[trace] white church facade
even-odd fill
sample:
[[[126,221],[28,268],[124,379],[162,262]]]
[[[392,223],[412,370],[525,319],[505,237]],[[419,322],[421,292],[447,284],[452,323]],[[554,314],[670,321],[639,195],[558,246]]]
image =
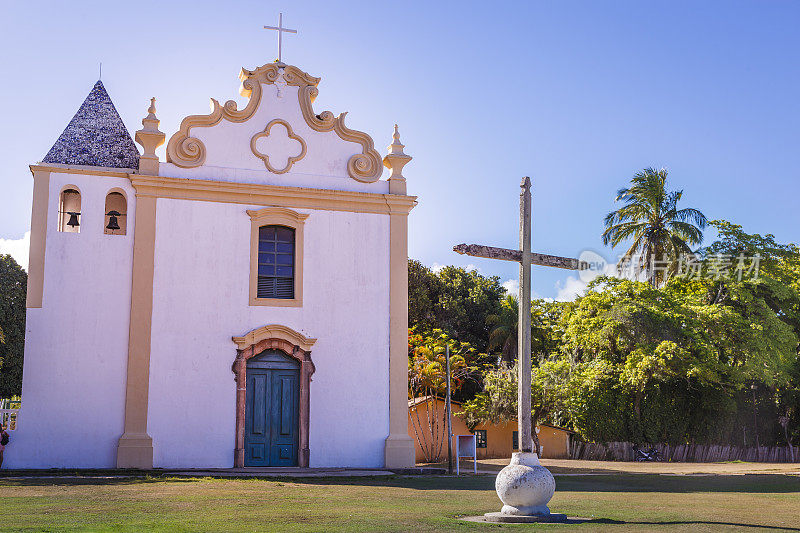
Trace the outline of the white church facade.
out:
[[[407,430],[407,218],[417,199],[407,194],[402,168],[409,160],[396,132],[387,156],[380,157],[370,136],[345,126],[345,116],[312,109],[320,79],[277,61],[239,74],[245,106],[211,100],[211,114],[187,116],[169,140],[159,131],[154,102],[135,137],[143,149],[140,155],[100,81],[43,161],[31,166],[34,182],[22,402],[13,444],[5,451],[7,468],[222,468],[260,466],[337,467],[408,467],[414,464],[414,446]],[[166,141],[166,161],[160,161],[154,150]],[[384,165],[390,169],[389,179],[381,179]]]

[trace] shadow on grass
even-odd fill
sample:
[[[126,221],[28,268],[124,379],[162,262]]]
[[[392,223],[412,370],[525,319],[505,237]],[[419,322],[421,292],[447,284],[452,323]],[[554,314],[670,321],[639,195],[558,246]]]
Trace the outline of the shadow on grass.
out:
[[[605,475],[556,477],[557,492],[591,492],[684,493],[701,492],[734,493],[800,493],[800,477],[780,474],[719,476],[707,477],[675,477],[646,474],[622,474],[618,475]],[[270,481],[284,481],[298,484],[317,485],[340,485],[400,487],[418,490],[474,490],[479,491],[494,490],[494,476],[413,476],[334,478],[286,478]]]
[[[655,474],[621,474],[559,477],[556,473],[557,490],[561,492],[644,492],[680,493],[703,492],[758,493],[800,493],[800,477],[780,474],[729,475],[721,475],[697,477],[687,476],[664,476]]]
[[[27,486],[46,485],[126,485],[146,483],[192,483],[208,480],[219,483],[253,483],[262,482],[322,486],[360,486],[393,487],[424,491],[494,491],[494,476],[489,475],[447,476],[429,476],[318,477],[260,476],[234,478],[213,475],[201,477],[176,475],[168,473],[124,474],[73,472],[61,472],[57,475],[40,473],[20,475],[14,479],[9,472],[0,478],[0,485],[23,485]],[[800,493],[800,477],[780,474],[723,475],[697,477],[687,476],[665,476],[650,474],[619,474],[561,477],[556,474],[557,492],[676,493],[707,492],[712,493]]]
[[[727,472],[723,470],[718,471],[674,472],[669,469],[670,463],[642,463],[603,461],[562,460],[557,464],[549,464],[546,459],[543,464],[555,475],[563,474],[576,475],[585,474],[594,475],[639,474],[714,475],[743,475],[748,473],[781,474],[787,473],[800,474],[800,465],[791,463],[781,463],[775,471],[765,470],[760,470],[761,463],[748,463],[740,461],[730,461],[714,463],[695,463],[694,466],[699,467],[713,465],[721,467],[726,464],[738,463],[745,466],[750,465],[755,471]],[[476,462],[478,470],[485,473],[496,473],[506,466],[508,460],[504,459],[501,465],[492,460],[480,459]],[[472,472],[473,464],[471,459],[461,459],[460,463],[462,471]],[[427,468],[447,468],[447,462],[424,463],[417,466]],[[630,470],[636,466],[649,466],[658,468],[658,470],[649,471],[645,470]]]
[[[800,528],[783,526],[777,526],[757,524],[751,524],[740,522],[706,521],[699,520],[669,521],[628,521],[611,519],[597,518],[592,519],[584,518],[571,517],[561,524],[581,524],[604,525],[629,525],[674,526],[686,525],[711,526],[729,526],[760,529],[787,531],[800,531]],[[480,517],[467,517],[465,521],[499,525],[501,523],[485,521]]]
[[[575,519],[567,523],[582,523],[595,524],[618,525],[643,525],[666,526],[691,525],[722,526],[729,526],[785,531],[800,531],[800,528],[783,526],[776,526],[735,522],[711,521],[690,520],[682,521],[627,521],[607,519],[595,519],[587,520]]]
[[[203,478],[152,476],[126,476],[112,475],[114,476],[75,474],[62,474],[58,475],[26,475],[25,477],[5,476],[0,477],[0,486],[40,486],[44,485],[53,486],[117,486],[167,482],[174,483],[190,483],[199,481]]]

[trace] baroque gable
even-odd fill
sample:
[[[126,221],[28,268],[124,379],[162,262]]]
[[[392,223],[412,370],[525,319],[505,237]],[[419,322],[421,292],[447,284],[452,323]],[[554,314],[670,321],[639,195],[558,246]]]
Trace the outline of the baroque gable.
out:
[[[190,169],[209,167],[267,172],[273,174],[297,174],[349,178],[365,183],[373,183],[381,178],[383,163],[369,134],[348,128],[345,124],[346,113],[335,115],[329,111],[315,113],[313,103],[318,94],[320,78],[312,76],[296,67],[276,62],[252,70],[242,69],[239,77],[241,81],[240,94],[249,100],[241,110],[235,101],[229,100],[223,105],[211,98],[211,114],[186,116],[167,144],[167,163],[184,170],[177,173],[182,177],[193,177]]]

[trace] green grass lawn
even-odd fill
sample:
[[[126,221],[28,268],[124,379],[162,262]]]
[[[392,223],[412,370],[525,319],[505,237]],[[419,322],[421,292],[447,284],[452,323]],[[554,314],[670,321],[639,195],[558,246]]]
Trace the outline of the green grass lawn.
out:
[[[443,477],[334,478],[292,480],[155,478],[130,480],[75,479],[0,480],[0,528],[4,531],[308,531],[485,531],[501,529],[533,529],[591,531],[722,531],[779,530],[800,531],[800,477],[783,475],[677,476],[620,474],[587,476],[557,476],[557,493],[551,503],[551,510],[594,519],[577,525],[503,525],[467,523],[457,517],[499,510],[491,476]]]

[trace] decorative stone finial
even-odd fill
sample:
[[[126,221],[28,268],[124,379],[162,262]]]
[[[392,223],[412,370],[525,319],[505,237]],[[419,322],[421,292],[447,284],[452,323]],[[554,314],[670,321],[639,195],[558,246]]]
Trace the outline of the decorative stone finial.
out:
[[[151,103],[148,109],[148,116],[145,118],[152,120],[157,120],[157,118],[155,115],[156,110],[155,105],[155,97],[151,97]]]
[[[383,164],[392,171],[389,177],[389,190],[390,194],[406,194],[406,181],[402,174],[402,169],[407,163],[411,161],[412,157],[403,152],[404,145],[400,141],[400,137],[397,123],[395,123],[392,144],[388,146],[388,153],[383,159]]]
[[[148,115],[142,120],[143,128],[135,133],[135,140],[143,147],[144,151],[139,160],[139,174],[158,175],[159,171],[159,159],[154,150],[165,142],[165,134],[158,129],[160,122],[156,116],[155,97],[152,97],[148,111]]]

